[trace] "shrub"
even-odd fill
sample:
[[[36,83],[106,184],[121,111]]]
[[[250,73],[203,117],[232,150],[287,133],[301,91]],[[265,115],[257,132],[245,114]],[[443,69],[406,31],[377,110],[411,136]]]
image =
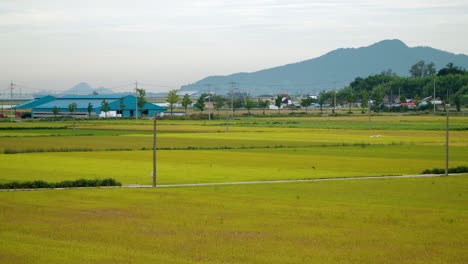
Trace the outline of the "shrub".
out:
[[[468,173],[468,166],[457,166],[459,167],[450,168],[448,169],[448,173]],[[425,170],[420,174],[443,174],[445,173],[445,169],[439,168],[435,168],[431,169],[427,169]]]
[[[111,186],[121,186],[122,184],[114,179],[109,178],[107,179],[80,179],[73,181],[67,180],[60,182],[54,183],[50,183],[41,180],[20,182],[16,181],[0,184],[0,189],[24,189],[47,188],[60,188],[83,187],[88,187]]]
[[[93,151],[93,149],[89,148],[56,148],[40,149],[42,148],[35,149],[31,148],[27,149],[19,149],[6,148],[3,152],[4,154],[8,154],[27,153],[46,152],[82,152]]]

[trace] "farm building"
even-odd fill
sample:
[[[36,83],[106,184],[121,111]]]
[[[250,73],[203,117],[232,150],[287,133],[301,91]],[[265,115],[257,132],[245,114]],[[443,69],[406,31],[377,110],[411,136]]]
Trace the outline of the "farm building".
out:
[[[66,95],[61,97],[46,96],[35,98],[34,100],[18,105],[13,108],[18,109],[31,109],[31,117],[34,118],[61,116],[69,116],[74,114],[69,111],[69,106],[74,103],[76,104],[76,109],[74,115],[77,117],[98,117],[96,116],[105,117],[131,117],[136,115],[149,116],[153,116],[155,112],[158,114],[167,110],[164,108],[148,102],[140,109],[136,104],[137,98],[132,95]],[[104,112],[104,102],[108,105],[107,113]]]

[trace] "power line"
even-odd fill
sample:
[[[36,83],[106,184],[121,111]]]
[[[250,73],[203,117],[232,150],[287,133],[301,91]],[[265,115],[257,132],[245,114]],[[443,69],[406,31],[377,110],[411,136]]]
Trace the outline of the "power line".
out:
[[[135,81],[135,87],[136,99],[135,114],[136,120],[138,120],[138,81]]]
[[[13,120],[13,90],[15,85],[11,80],[10,85],[10,93],[11,97],[10,100],[11,98],[10,109],[10,118],[12,122]]]
[[[211,120],[211,103],[210,105],[211,101],[211,84],[209,83],[205,85],[208,87],[209,91],[209,98],[208,96],[209,101],[209,105],[208,112],[209,112],[208,116],[209,118],[207,119]]]
[[[242,86],[278,86],[282,87],[293,86],[308,86],[323,85],[327,85],[331,86],[335,84],[348,84],[348,82],[344,82],[344,81],[340,82],[332,81],[324,81],[322,82],[301,83],[290,83],[286,84],[282,83],[248,83],[236,82],[237,85]],[[183,85],[181,86],[199,87],[203,87],[207,85],[204,83],[202,84],[194,84]],[[231,85],[231,82],[227,83],[220,83],[217,85]]]
[[[236,84],[236,82],[232,81],[229,83],[231,86],[231,105],[232,115],[232,119],[234,116],[234,88]]]
[[[181,86],[179,85],[168,85],[156,84],[140,83],[140,85],[147,86],[157,87],[168,88],[177,88]]]

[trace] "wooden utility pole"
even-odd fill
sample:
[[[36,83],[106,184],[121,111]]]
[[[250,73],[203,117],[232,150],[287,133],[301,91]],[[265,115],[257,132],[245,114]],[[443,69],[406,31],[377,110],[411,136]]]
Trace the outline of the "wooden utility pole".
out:
[[[336,111],[335,112],[336,108],[336,105],[337,107],[336,102],[336,81],[334,81],[334,87],[333,96],[334,94],[333,103],[334,104],[333,111],[333,115],[335,115]]]
[[[229,132],[229,117],[230,116],[226,115],[226,132]]]
[[[233,106],[234,100],[234,87],[236,83],[233,81],[232,81],[228,84],[231,84],[231,106],[232,118],[234,118],[234,104]]]
[[[14,85],[12,81],[11,80],[10,87],[10,93],[11,97],[10,98],[10,118],[12,122],[14,117],[13,112],[13,93]]]
[[[433,107],[433,111],[435,114],[436,108],[436,92],[435,81],[435,77],[433,80],[433,102],[434,102]]]
[[[209,112],[208,116],[208,120],[211,120],[211,84],[206,84],[206,85],[208,88],[209,103],[208,107],[209,105],[208,112]]]
[[[135,85],[136,99],[135,113],[135,117],[137,121],[138,119],[138,83],[139,82],[135,81]]]
[[[156,187],[156,155],[157,139],[156,135],[157,127],[157,113],[155,112],[153,116],[154,121],[153,130],[153,176],[153,187]]]
[[[449,109],[450,105],[447,101],[446,106],[446,139],[445,158],[445,176],[448,176],[449,157]]]
[[[372,129],[371,120],[371,108],[370,101],[368,98],[368,129],[370,130]]]
[[[73,112],[73,136],[76,136],[76,123],[75,112]]]

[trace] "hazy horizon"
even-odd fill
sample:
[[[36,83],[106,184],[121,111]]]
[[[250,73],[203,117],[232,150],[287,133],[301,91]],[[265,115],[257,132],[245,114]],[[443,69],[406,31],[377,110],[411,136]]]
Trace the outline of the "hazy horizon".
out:
[[[0,2],[1,79],[3,94],[11,79],[25,91],[32,90],[65,90],[80,82],[86,82],[93,87],[113,88],[117,91],[126,91],[136,79],[150,92],[161,92],[197,81],[211,75],[227,75],[238,72],[250,72],[315,58],[338,48],[355,48],[369,45],[385,39],[400,39],[410,47],[427,46],[457,54],[468,54],[468,3],[464,1],[449,1],[442,3],[435,1],[353,1],[334,0],[326,2],[297,0],[225,1],[204,0],[196,1],[138,1],[131,3],[124,1],[50,1],[15,0]]]

